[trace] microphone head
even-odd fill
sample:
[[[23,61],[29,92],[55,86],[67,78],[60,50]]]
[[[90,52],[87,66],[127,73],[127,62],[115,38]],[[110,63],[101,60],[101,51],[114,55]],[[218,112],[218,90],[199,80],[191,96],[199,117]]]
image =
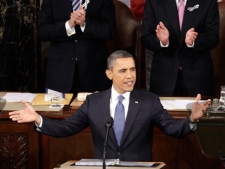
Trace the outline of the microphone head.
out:
[[[110,116],[106,118],[105,121],[105,126],[111,128],[113,125],[114,121],[112,117]]]

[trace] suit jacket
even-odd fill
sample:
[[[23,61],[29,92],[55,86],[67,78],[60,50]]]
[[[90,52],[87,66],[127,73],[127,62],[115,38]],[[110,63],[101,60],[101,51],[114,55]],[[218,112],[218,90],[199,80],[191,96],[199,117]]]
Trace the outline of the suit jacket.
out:
[[[92,92],[98,90],[106,90],[111,86],[111,82],[106,78],[105,72],[107,65],[107,61],[108,53],[106,47],[106,40],[113,38],[115,34],[115,8],[112,0],[90,0],[87,6],[86,15],[86,25],[83,33],[79,25],[75,25],[76,34],[68,37],[65,26],[66,21],[68,21],[72,12],[72,4],[71,0],[43,0],[43,2],[38,21],[38,38],[42,41],[52,41],[47,55],[48,59],[47,65],[46,86],[51,89],[64,92],[68,92],[71,90],[74,78],[79,81],[83,91],[88,91]],[[78,77],[74,77],[76,59],[77,61]]]
[[[178,67],[182,67],[183,76],[189,95],[192,96],[198,93],[210,96],[214,94],[214,72],[212,60],[210,54],[210,50],[218,44],[219,40],[219,19],[218,4],[216,0],[187,0],[183,21],[182,30],[180,30],[176,0],[147,0],[145,6],[141,38],[143,43],[146,48],[154,52],[151,71],[150,91],[160,95],[171,96],[173,95],[178,73]],[[155,32],[156,26],[161,20],[169,31],[169,46],[165,48],[162,48]],[[185,43],[186,32],[193,27],[198,34],[198,35],[193,48],[189,48]],[[192,11],[188,10],[189,7],[193,7],[198,4],[200,7]]]
[[[110,129],[109,133],[106,158],[111,159],[121,158],[119,160],[140,161],[151,161],[152,157],[152,148],[153,128],[156,126],[167,135],[178,137],[182,137],[192,131],[187,118],[179,121],[174,119],[171,115],[168,114],[161,104],[158,96],[149,92],[137,90],[134,89],[130,95],[130,101],[123,134],[120,147],[118,146],[113,129]],[[103,155],[103,150],[106,132],[105,119],[110,116],[110,103],[111,89],[105,91],[87,96],[86,100],[76,112],[70,117],[61,121],[55,121],[51,119],[43,118],[43,125],[41,129],[42,133],[56,137],[63,137],[72,135],[78,133],[84,129],[90,127],[93,139],[95,155],[95,158],[101,159]]]

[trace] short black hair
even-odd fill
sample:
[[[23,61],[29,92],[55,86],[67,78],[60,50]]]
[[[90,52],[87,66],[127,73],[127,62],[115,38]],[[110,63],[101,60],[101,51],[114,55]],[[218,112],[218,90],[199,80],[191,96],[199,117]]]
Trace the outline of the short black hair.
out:
[[[113,66],[116,59],[121,58],[133,58],[135,62],[135,60],[134,57],[128,52],[124,50],[118,50],[109,55],[108,59],[107,60],[107,68],[110,70]]]

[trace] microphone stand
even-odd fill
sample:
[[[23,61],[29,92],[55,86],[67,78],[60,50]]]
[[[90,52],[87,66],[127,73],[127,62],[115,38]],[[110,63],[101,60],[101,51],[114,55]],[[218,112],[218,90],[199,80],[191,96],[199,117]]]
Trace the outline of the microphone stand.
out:
[[[106,150],[108,139],[108,135],[109,129],[111,126],[111,124],[110,123],[106,123],[107,130],[106,131],[106,135],[105,139],[106,137],[104,144],[103,158],[103,169],[106,169],[105,157],[106,155]]]

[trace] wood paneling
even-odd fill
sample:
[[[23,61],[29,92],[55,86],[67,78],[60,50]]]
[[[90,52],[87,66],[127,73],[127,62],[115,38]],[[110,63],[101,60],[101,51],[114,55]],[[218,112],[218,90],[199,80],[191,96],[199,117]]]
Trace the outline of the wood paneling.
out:
[[[38,133],[34,132],[33,129],[33,124],[20,124],[14,123],[10,121],[2,121],[2,119],[1,118],[0,125],[0,169],[20,169],[24,168],[24,169],[28,168],[37,169],[39,168],[38,155]]]

